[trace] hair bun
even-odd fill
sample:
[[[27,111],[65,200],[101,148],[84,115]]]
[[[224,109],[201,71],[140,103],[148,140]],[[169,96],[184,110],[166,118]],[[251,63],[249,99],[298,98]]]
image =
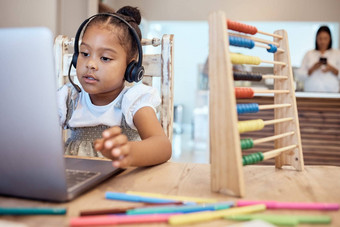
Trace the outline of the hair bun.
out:
[[[141,15],[139,9],[136,7],[127,6],[123,7],[116,12],[119,14],[120,14],[133,18],[138,25],[140,24],[141,20]]]

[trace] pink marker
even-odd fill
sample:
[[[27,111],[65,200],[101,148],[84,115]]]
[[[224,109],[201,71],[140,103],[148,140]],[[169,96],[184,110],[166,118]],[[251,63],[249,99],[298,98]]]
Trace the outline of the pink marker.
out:
[[[265,204],[268,210],[269,209],[283,209],[302,210],[339,210],[339,204],[335,203],[308,203],[292,202],[288,202],[268,201],[256,201],[240,200],[237,202],[237,206],[246,206],[258,204]]]
[[[170,216],[176,215],[172,213],[173,214],[158,214],[136,215],[111,215],[89,216],[84,216],[71,219],[70,224],[70,226],[92,226],[107,225],[126,224],[147,223],[152,223],[167,222]]]

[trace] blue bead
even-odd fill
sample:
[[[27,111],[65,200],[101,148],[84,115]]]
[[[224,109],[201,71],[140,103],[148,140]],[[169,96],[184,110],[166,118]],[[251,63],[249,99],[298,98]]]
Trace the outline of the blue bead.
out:
[[[253,40],[249,40],[244,38],[239,37],[229,36],[229,41],[230,45],[234,46],[243,47],[251,49],[255,46],[255,42]]]
[[[237,109],[237,113],[239,114],[250,113],[257,113],[259,110],[259,105],[256,103],[250,103],[248,104],[238,104],[236,105]]]
[[[272,44],[268,44],[270,48],[271,49],[267,49],[267,52],[272,53],[276,53],[277,51],[277,47],[276,46]]]

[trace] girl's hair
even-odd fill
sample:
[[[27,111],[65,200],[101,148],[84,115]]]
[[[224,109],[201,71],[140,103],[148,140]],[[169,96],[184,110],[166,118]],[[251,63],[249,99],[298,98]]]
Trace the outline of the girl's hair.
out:
[[[328,33],[330,37],[330,41],[327,49],[331,49],[332,47],[332,39],[331,32],[328,26],[321,26],[318,30],[316,34],[315,45],[315,50],[319,50],[319,48],[317,42],[317,38],[319,34],[319,33],[324,32]]]
[[[127,64],[134,58],[138,55],[138,49],[137,44],[135,39],[130,32],[129,28],[125,23],[118,19],[112,16],[108,15],[98,15],[88,23],[85,29],[83,34],[85,34],[87,28],[94,25],[98,25],[106,28],[110,28],[110,26],[115,29],[117,29],[113,31],[117,37],[121,45],[125,50],[127,54]],[[141,31],[138,25],[140,24],[141,20],[141,16],[140,12],[137,7],[125,6],[118,10],[115,14],[127,21],[135,30],[140,40],[142,39]],[[111,11],[107,13],[112,13]]]

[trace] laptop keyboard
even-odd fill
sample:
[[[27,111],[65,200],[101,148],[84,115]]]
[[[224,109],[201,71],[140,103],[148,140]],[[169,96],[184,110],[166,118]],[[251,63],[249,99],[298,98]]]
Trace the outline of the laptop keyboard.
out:
[[[66,169],[67,185],[68,191],[71,191],[79,187],[97,176],[101,174],[98,172],[94,172],[78,170]]]

